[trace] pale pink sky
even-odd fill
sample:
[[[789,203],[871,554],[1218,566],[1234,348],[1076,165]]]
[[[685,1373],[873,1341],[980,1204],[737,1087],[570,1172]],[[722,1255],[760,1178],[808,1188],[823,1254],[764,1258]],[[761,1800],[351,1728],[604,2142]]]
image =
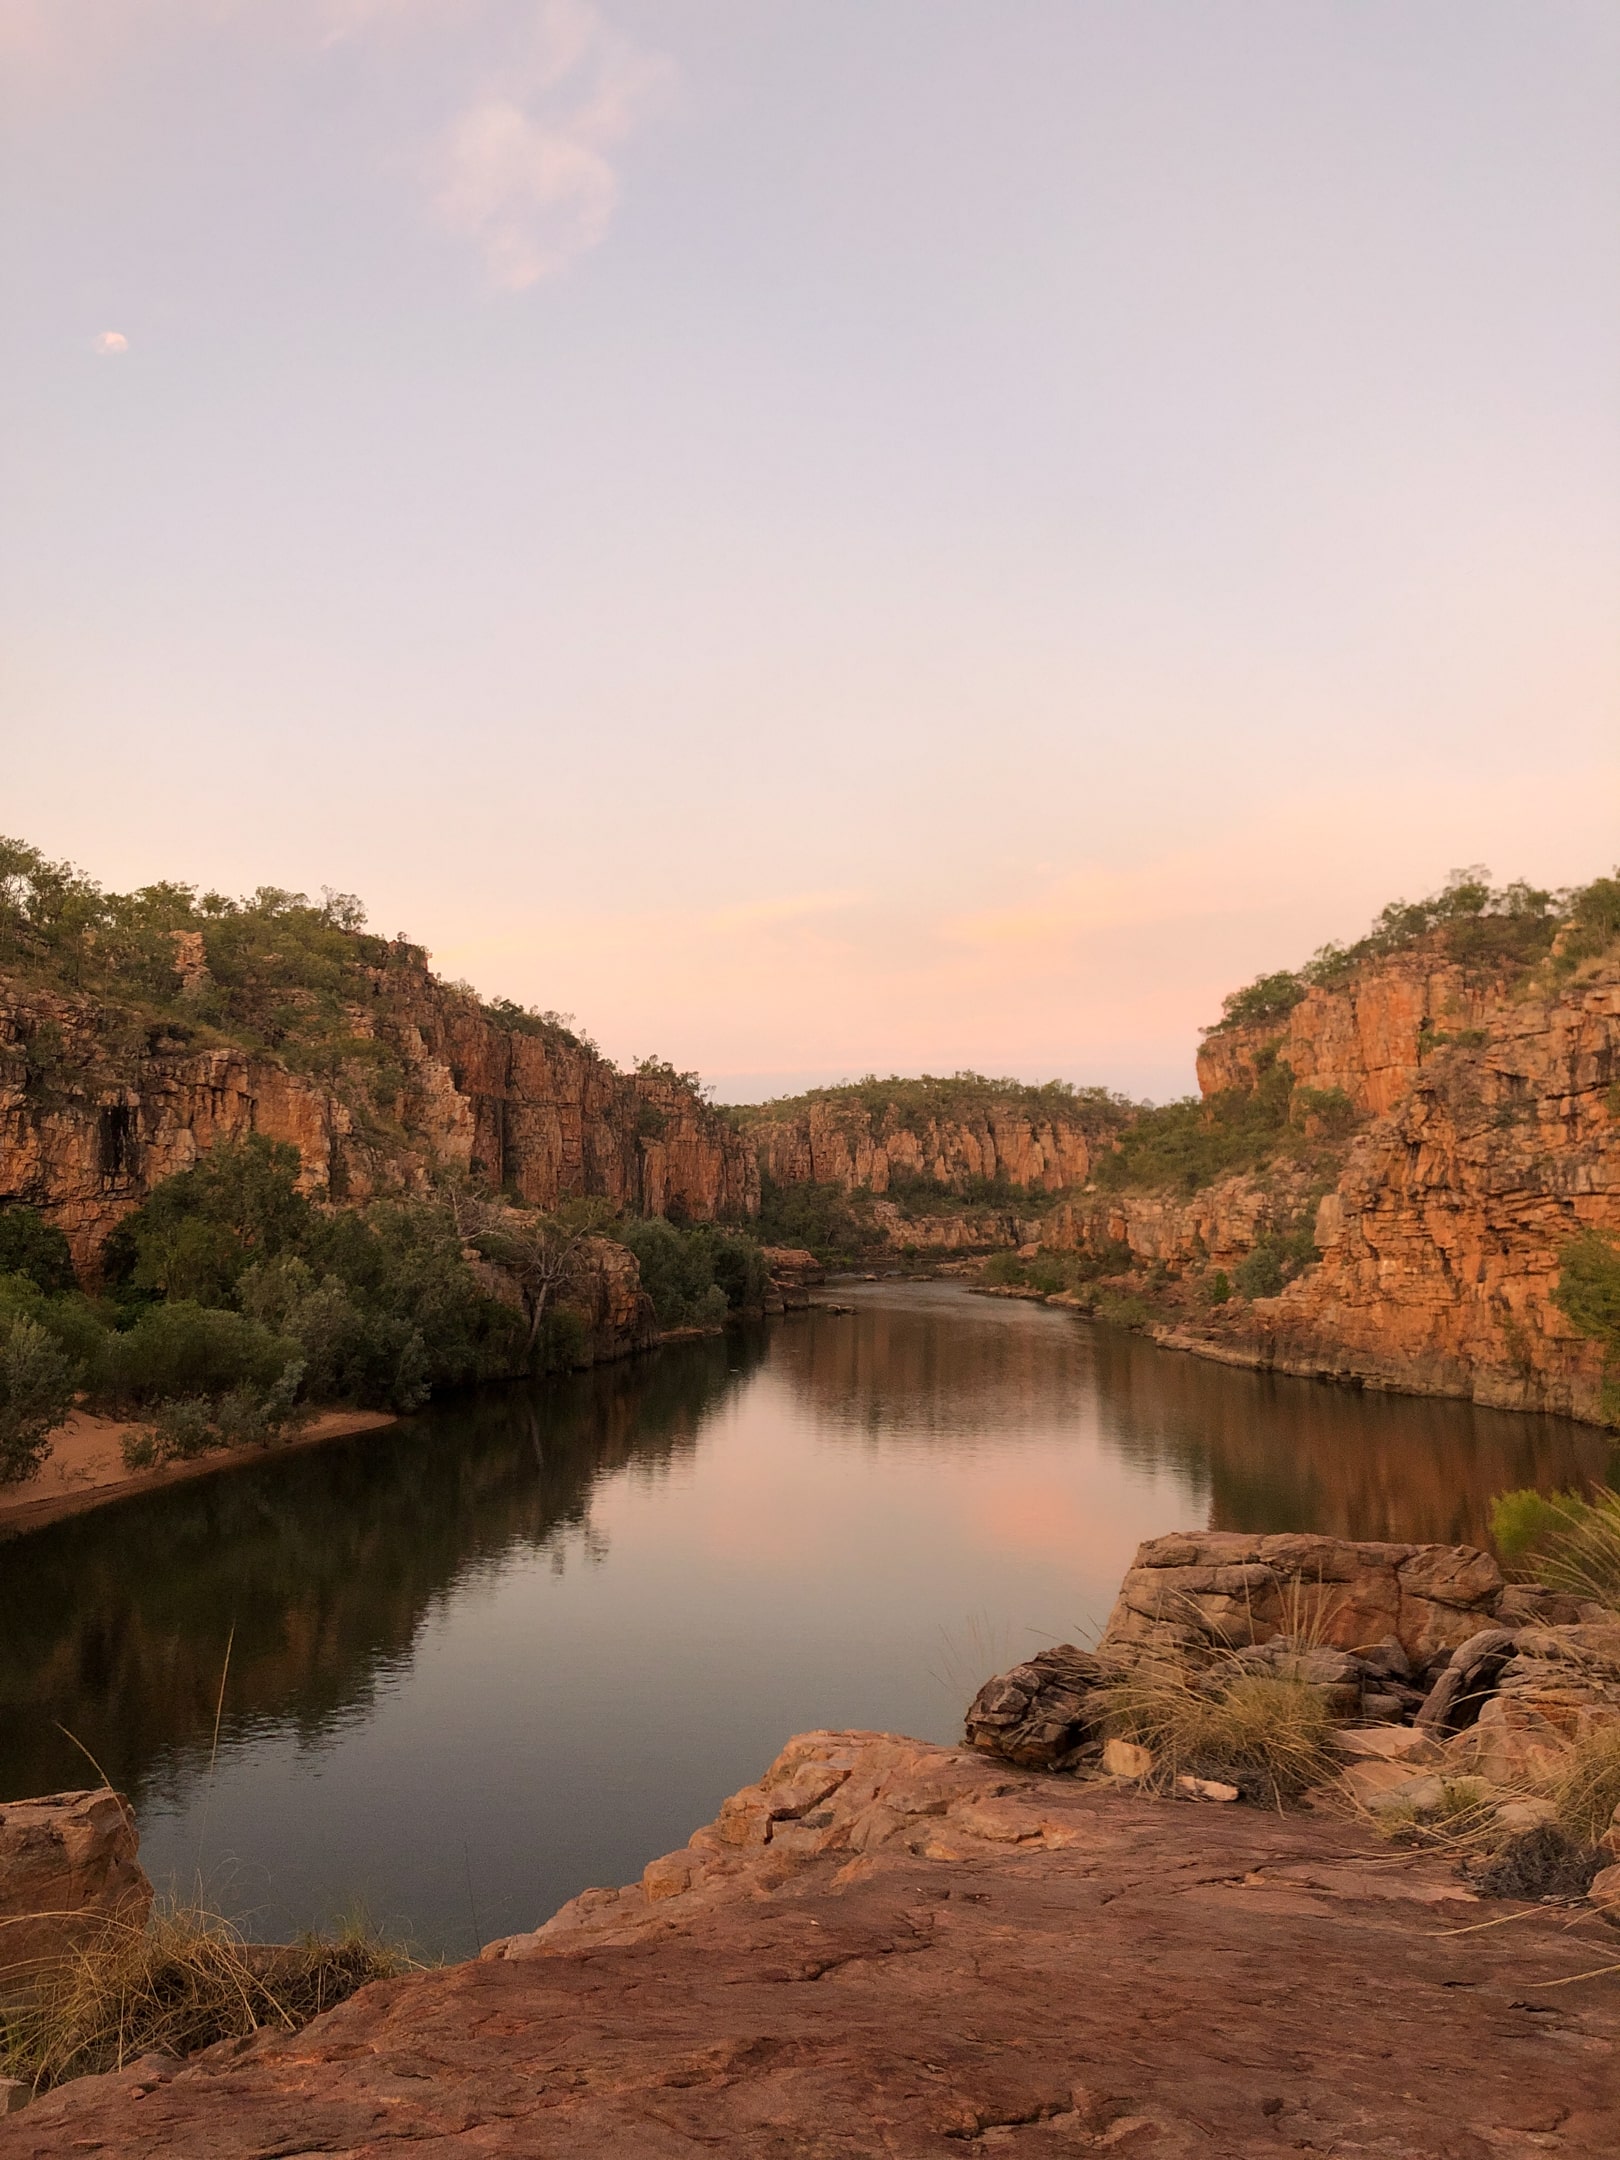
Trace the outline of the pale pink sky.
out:
[[[1620,15],[1587,0],[376,0],[0,0],[7,282],[0,374],[8,415],[0,535],[6,828],[108,880],[349,887],[483,989],[571,1011],[618,1057],[657,1050],[741,1095],[876,1067],[1056,1073],[1161,1095],[1189,1086],[1196,1031],[1231,985],[1359,930],[1386,898],[1431,889],[1459,863],[1566,883],[1620,857],[1620,230]]]

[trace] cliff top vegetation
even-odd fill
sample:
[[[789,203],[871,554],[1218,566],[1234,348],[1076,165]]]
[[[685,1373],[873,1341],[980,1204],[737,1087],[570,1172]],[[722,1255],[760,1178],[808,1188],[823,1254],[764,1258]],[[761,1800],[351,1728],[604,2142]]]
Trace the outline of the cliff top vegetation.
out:
[[[864,1115],[877,1128],[886,1123],[913,1128],[932,1120],[957,1122],[1009,1114],[1078,1127],[1092,1134],[1117,1129],[1132,1115],[1135,1105],[1104,1087],[1079,1087],[1059,1079],[1031,1084],[1010,1078],[994,1078],[965,1070],[946,1076],[924,1074],[913,1077],[869,1074],[858,1080],[815,1088],[759,1104],[733,1106],[730,1113],[744,1129],[803,1116],[816,1104]]]
[[[1581,888],[1538,889],[1521,880],[1496,889],[1484,865],[1454,871],[1441,891],[1417,902],[1395,901],[1384,907],[1365,936],[1349,945],[1327,944],[1303,968],[1266,974],[1225,997],[1222,1018],[1206,1031],[1281,1023],[1312,987],[1337,988],[1362,964],[1425,947],[1469,970],[1523,977],[1544,963],[1563,975],[1605,950],[1620,934],[1620,869]]]
[[[318,903],[297,892],[266,886],[241,899],[167,880],[124,893],[107,892],[69,862],[52,862],[27,842],[0,837],[0,969],[32,986],[95,997],[136,1014],[154,1036],[154,1047],[227,1043],[274,1054],[301,1070],[329,1070],[346,1059],[377,1059],[383,1047],[355,1030],[355,1008],[372,1002],[388,973],[425,972],[428,953],[401,933],[391,939],[366,930],[366,911],[356,896],[327,888]],[[563,1015],[531,1010],[504,999],[483,1003],[468,984],[442,986],[476,1003],[494,1024],[522,1032],[545,1033],[597,1055],[596,1046]]]

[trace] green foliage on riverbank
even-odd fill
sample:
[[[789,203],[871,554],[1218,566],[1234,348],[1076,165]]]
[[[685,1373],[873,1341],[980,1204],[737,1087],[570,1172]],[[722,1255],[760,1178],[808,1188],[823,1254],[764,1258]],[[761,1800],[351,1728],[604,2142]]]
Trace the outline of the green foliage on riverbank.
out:
[[[636,1256],[643,1289],[651,1300],[660,1329],[716,1325],[735,1312],[760,1311],[769,1283],[759,1244],[754,1238],[724,1227],[704,1225],[681,1228],[659,1218],[627,1218],[614,1225],[613,1234]]]
[[[849,1195],[835,1182],[783,1184],[762,1172],[760,1212],[755,1227],[761,1244],[808,1250],[823,1264],[849,1264],[888,1247],[886,1236],[871,1214],[872,1195],[865,1188]]]
[[[224,1145],[154,1190],[104,1247],[105,1296],[49,1289],[22,1271],[0,1274],[0,1482],[30,1476],[78,1390],[100,1408],[153,1421],[151,1434],[131,1441],[132,1463],[178,1459],[216,1446],[275,1438],[307,1403],[412,1410],[437,1390],[574,1366],[585,1353],[585,1324],[567,1301],[585,1239],[607,1233],[634,1252],[660,1327],[706,1325],[762,1306],[768,1279],[757,1241],[733,1229],[617,1219],[606,1202],[572,1202],[550,1216],[468,1188],[377,1202],[363,1210],[319,1210],[298,1189],[297,1151],[257,1136]],[[5,1249],[45,1257],[36,1272],[55,1282],[54,1248],[26,1224]],[[468,1261],[469,1252],[496,1265],[512,1285],[511,1301],[492,1295]]]

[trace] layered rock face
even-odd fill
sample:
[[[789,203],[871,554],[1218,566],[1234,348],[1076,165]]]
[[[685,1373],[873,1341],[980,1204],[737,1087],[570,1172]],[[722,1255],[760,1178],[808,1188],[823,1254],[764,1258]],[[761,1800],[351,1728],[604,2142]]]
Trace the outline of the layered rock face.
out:
[[[309,1194],[345,1203],[421,1188],[441,1166],[466,1171],[542,1207],[579,1195],[599,1195],[631,1210],[700,1220],[757,1213],[758,1175],[752,1149],[676,1075],[661,1071],[624,1074],[559,1028],[505,1024],[430,973],[417,949],[401,945],[387,966],[368,971],[369,997],[348,1008],[349,1040],[323,1072],[236,1047],[200,1047],[173,1027],[146,1030],[127,1012],[90,999],[0,980],[0,1197],[36,1206],[68,1235],[80,1270],[92,1274],[105,1235],[161,1180],[187,1168],[219,1140],[257,1133],[297,1148]]]
[[[892,1106],[876,1114],[857,1103],[813,1100],[793,1116],[754,1123],[749,1130],[763,1171],[779,1184],[823,1183],[885,1195],[896,1176],[922,1177],[947,1189],[968,1180],[999,1181],[1030,1192],[1058,1192],[1083,1185],[1094,1167],[1099,1141],[1079,1124],[1035,1116],[1011,1108],[959,1116],[902,1117]]]
[[[104,1789],[69,1792],[0,1804],[0,2003],[24,1996],[37,1972],[116,1920],[141,1926],[152,1904],[152,1886],[137,1862],[138,1838],[129,1804],[122,1795]]]

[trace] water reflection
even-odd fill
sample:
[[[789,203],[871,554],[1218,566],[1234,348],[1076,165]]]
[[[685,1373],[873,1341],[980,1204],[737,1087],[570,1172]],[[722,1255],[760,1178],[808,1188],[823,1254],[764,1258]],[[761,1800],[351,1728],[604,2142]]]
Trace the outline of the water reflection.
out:
[[[306,1745],[363,1715],[385,1679],[404,1668],[424,1625],[445,1595],[520,1552],[540,1556],[553,1574],[606,1557],[590,1506],[599,1483],[618,1474],[654,1479],[695,1449],[706,1417],[763,1359],[762,1330],[578,1377],[536,1393],[509,1387],[357,1442],[314,1449],[59,1524],[0,1548],[0,1790],[8,1797],[82,1782],[88,1754],[118,1771],[137,1801],[169,1793],[201,1743],[210,1746],[228,1645],[226,1741],[256,1724],[279,1724]]]
[[[367,1439],[310,1451],[89,1515],[0,1546],[0,1797],[82,1782],[87,1768],[59,1721],[135,1796],[153,1871],[233,1870],[231,1897],[273,1934],[323,1917],[358,1894],[431,1947],[464,1953],[483,1934],[529,1924],[586,1882],[622,1880],[704,1818],[794,1730],[820,1723],[872,1724],[947,1739],[977,1678],[1044,1640],[1098,1626],[1137,1539],[1172,1527],[1317,1528],[1360,1537],[1478,1539],[1492,1493],[1512,1484],[1564,1485],[1607,1467],[1603,1436],[1559,1421],[1347,1392],[1208,1365],[1022,1302],[975,1299],[950,1286],[861,1286],[851,1316],[817,1313],[538,1390],[499,1390]],[[217,1766],[209,1767],[227,1640],[231,1645]]]

